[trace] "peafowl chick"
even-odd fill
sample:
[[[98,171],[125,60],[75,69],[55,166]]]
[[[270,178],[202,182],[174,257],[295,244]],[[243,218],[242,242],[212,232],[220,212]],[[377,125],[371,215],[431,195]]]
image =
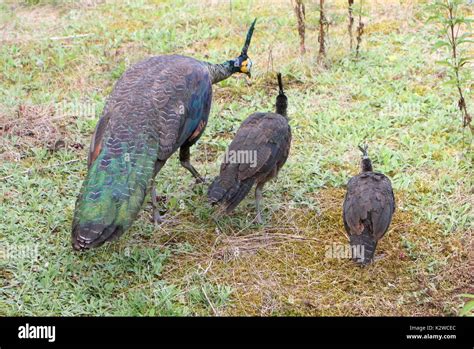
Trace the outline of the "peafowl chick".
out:
[[[350,239],[350,243],[353,253],[353,260],[359,264],[365,265],[373,261],[373,259],[378,241],[384,236],[390,225],[395,208],[395,200],[391,183],[388,177],[381,173],[373,172],[372,164],[367,152],[367,144],[363,147],[358,146],[362,153],[361,170],[360,174],[351,178],[348,183],[347,190],[343,206],[343,220],[346,231]]]
[[[77,199],[72,226],[72,245],[75,250],[83,250],[99,246],[122,235],[136,219],[146,196],[150,191],[154,205],[154,219],[156,223],[162,220],[155,205],[156,201],[155,177],[173,153],[179,149],[179,158],[182,166],[188,170],[200,182],[202,178],[190,162],[190,148],[201,137],[207,124],[212,98],[212,85],[229,77],[235,73],[244,73],[250,76],[252,63],[247,54],[255,24],[255,20],[248,31],[245,43],[240,56],[220,64],[214,64],[179,55],[164,55],[149,58],[136,64],[126,71],[117,82],[107,101],[103,114],[98,123],[92,138],[88,160],[88,172]]]
[[[210,203],[219,205],[226,213],[230,213],[246,196],[254,184],[256,184],[255,194],[257,214],[256,218],[258,223],[263,223],[260,204],[262,197],[262,190],[265,183],[276,176],[288,158],[291,141],[291,130],[288,122],[287,109],[287,98],[284,93],[281,75],[278,73],[279,93],[276,99],[276,113],[262,113],[258,112],[251,115],[244,121],[238,130],[226,153],[225,159],[221,165],[219,176],[215,178],[208,191],[208,198]]]

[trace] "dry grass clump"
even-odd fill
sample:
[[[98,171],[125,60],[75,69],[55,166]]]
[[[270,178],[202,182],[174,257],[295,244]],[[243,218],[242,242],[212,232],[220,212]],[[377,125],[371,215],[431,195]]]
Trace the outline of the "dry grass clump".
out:
[[[0,159],[11,161],[19,161],[29,149],[36,147],[52,150],[57,150],[65,145],[64,140],[66,136],[65,128],[59,124],[60,118],[54,116],[54,108],[49,105],[32,105],[20,104],[15,115],[9,116],[5,114],[0,114],[0,139],[2,152],[0,154]]]
[[[0,159],[7,161],[17,162],[29,156],[33,150],[44,149],[51,152],[54,152],[60,149],[67,148],[74,150],[80,150],[84,149],[84,145],[79,137],[71,132],[68,127],[76,122],[77,117],[73,115],[63,115],[61,108],[57,109],[54,104],[40,104],[36,105],[24,104],[20,104],[15,112],[7,113],[0,113]]]

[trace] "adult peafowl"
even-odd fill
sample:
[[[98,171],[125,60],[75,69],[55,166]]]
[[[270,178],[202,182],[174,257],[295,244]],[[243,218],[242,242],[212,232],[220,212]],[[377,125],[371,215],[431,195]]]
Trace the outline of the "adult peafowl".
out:
[[[390,180],[383,173],[373,172],[372,164],[367,152],[367,144],[363,147],[359,147],[362,153],[361,170],[360,174],[351,178],[348,183],[347,190],[343,207],[343,220],[345,228],[350,240],[350,244],[353,249],[353,260],[357,263],[363,265],[369,264],[373,259],[378,241],[382,238],[388,229],[395,209],[395,200]],[[354,251],[362,252],[354,254]]]
[[[118,81],[107,101],[103,114],[98,123],[92,138],[88,160],[88,172],[77,199],[72,226],[72,245],[75,250],[84,250],[102,245],[106,241],[117,239],[130,227],[137,217],[147,193],[151,190],[155,222],[160,222],[161,218],[156,207],[156,190],[154,184],[154,178],[172,154],[179,148],[179,157],[182,166],[191,172],[198,182],[203,179],[190,162],[190,148],[200,138],[207,124],[212,98],[212,85],[229,77],[235,73],[244,73],[250,76],[252,63],[247,54],[256,20],[250,26],[241,55],[221,64],[214,64],[179,55],[167,55],[152,57],[136,64],[126,71]]]
[[[221,165],[219,176],[215,178],[208,191],[208,199],[213,204],[217,204],[225,211],[229,213],[245,198],[255,183],[256,185],[255,193],[257,214],[256,219],[259,224],[264,223],[261,215],[260,202],[262,198],[262,190],[265,183],[276,176],[288,158],[291,141],[291,129],[288,122],[287,109],[287,98],[284,93],[281,75],[278,73],[279,93],[276,99],[276,113],[264,113],[258,112],[250,115],[242,124],[238,130],[226,153],[226,158]]]

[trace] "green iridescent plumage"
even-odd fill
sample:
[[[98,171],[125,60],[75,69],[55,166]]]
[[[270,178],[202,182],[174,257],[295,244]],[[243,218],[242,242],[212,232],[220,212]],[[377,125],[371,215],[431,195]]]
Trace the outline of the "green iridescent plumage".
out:
[[[136,64],[126,71],[116,84],[106,103],[103,115],[97,125],[92,139],[88,164],[88,173],[77,199],[72,228],[72,244],[74,249],[81,250],[99,246],[106,241],[116,239],[128,229],[136,219],[156,175],[172,154],[179,149],[181,164],[198,179],[202,179],[190,162],[190,147],[200,138],[207,124],[212,96],[212,84],[227,78],[238,71],[250,74],[251,63],[245,50],[245,57],[241,56],[223,64],[211,64],[188,57],[177,55],[152,57]],[[247,49],[253,31],[254,23],[245,42]],[[155,198],[154,190],[151,198]]]
[[[154,174],[154,168],[158,152],[157,144],[144,144],[143,151],[137,152],[130,151],[128,143],[124,142],[120,144],[121,153],[117,156],[111,158],[110,150],[106,145],[89,170],[77,202],[76,212],[73,225],[78,225],[82,222],[86,222],[81,229],[92,230],[97,227],[104,226],[110,227],[110,234],[119,234],[128,229],[135,219],[142,205]],[[105,239],[110,237],[103,234],[100,239]]]

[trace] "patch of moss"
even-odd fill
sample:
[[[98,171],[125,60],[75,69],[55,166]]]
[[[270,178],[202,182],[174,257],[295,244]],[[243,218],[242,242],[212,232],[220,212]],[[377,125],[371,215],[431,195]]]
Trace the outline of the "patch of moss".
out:
[[[447,238],[441,234],[441,228],[435,224],[424,222],[416,223],[411,213],[399,210],[395,215],[390,230],[380,242],[376,254],[382,258],[366,268],[360,268],[349,260],[326,258],[325,251],[329,244],[346,244],[347,240],[342,223],[341,211],[344,189],[324,189],[314,194],[320,205],[319,213],[302,210],[289,214],[283,210],[274,216],[272,222],[247,238],[243,236],[219,236],[210,228],[198,235],[188,234],[179,235],[193,246],[193,254],[173,256],[172,269],[165,275],[178,283],[183,276],[183,271],[192,268],[208,268],[207,277],[214,282],[232,287],[231,305],[224,309],[227,315],[428,315],[437,315],[445,313],[445,307],[456,301],[453,295],[453,290],[468,285],[467,277],[450,276],[450,269],[457,264],[461,269],[466,267],[466,257],[453,259],[453,253],[465,254],[466,246],[458,245],[454,237]],[[433,261],[451,260],[449,264],[440,263],[436,269],[429,268]],[[225,258],[216,250],[233,252],[232,258]],[[423,303],[419,303],[419,290],[424,292]],[[435,285],[436,293],[430,292],[430,285]]]

